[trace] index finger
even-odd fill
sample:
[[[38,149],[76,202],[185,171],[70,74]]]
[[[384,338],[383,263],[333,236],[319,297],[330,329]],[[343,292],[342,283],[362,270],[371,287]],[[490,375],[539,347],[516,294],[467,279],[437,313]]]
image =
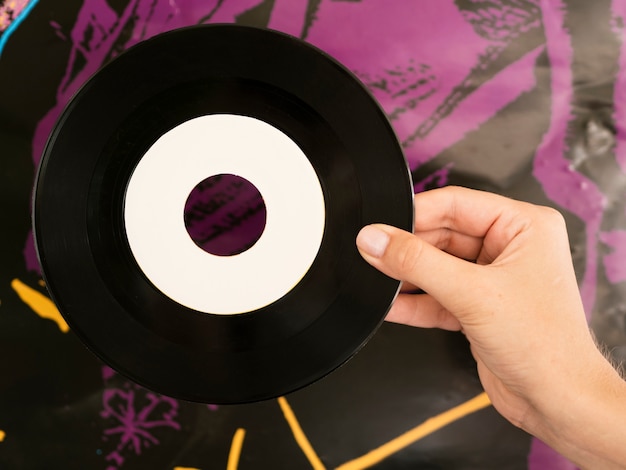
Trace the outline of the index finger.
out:
[[[460,187],[445,187],[416,194],[414,198],[415,222],[415,232],[421,232],[436,231],[442,229],[454,231],[462,235],[478,238],[484,238],[491,228],[506,215],[506,218],[513,218],[523,211],[525,203],[487,192]]]

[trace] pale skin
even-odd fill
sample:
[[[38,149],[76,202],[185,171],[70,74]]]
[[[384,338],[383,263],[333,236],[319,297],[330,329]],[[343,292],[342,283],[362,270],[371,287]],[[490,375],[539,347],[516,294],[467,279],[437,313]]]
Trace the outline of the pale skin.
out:
[[[542,440],[582,468],[597,469],[626,468],[626,383],[597,347],[588,327],[572,263],[564,219],[557,211],[480,191],[451,187],[425,192],[415,196],[415,234],[385,225],[373,225],[363,228],[357,238],[357,245],[363,257],[381,272],[404,282],[405,290],[414,291],[417,286],[426,293],[400,293],[386,320],[413,326],[462,331],[468,339],[481,382],[496,409],[510,422]]]

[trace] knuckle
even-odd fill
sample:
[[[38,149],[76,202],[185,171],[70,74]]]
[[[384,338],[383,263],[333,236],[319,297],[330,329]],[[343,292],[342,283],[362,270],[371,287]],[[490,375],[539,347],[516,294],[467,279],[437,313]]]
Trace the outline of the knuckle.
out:
[[[545,207],[541,207],[542,213],[545,218],[550,222],[555,223],[564,224],[565,220],[561,212],[551,207],[543,206]]]
[[[554,233],[562,232],[567,230],[566,226],[566,222],[564,217],[562,213],[555,209],[551,207],[544,207],[539,207],[540,213],[541,221],[544,227],[544,229]]]

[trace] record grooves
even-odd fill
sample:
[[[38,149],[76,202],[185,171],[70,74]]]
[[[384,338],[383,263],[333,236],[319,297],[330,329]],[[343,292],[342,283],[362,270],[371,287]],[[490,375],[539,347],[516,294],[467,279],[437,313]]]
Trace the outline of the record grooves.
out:
[[[377,329],[397,292],[399,284],[377,272],[361,259],[353,242],[361,226],[378,221],[410,230],[412,226],[412,187],[404,156],[386,117],[364,87],[349,71],[319,50],[285,34],[247,27],[221,25],[189,28],[160,35],[125,52],[92,77],[69,104],[50,137],[41,164],[34,195],[34,224],[37,249],[50,293],[74,332],[106,363],[146,387],[171,396],[208,403],[239,403],[271,398],[300,388],[327,374],[351,357]],[[322,188],[324,210],[319,243],[310,267],[287,293],[256,309],[230,314],[200,310],[178,303],[153,281],[129,241],[129,216],[124,211],[134,173],[166,136],[190,123],[215,115],[253,118],[279,131],[299,147]],[[282,250],[274,250],[276,265],[251,265],[249,279],[270,279],[282,261]],[[270,184],[292,188],[299,178],[265,164]],[[180,154],[171,156],[172,174],[185,157],[186,147],[181,146]],[[177,246],[163,246],[153,257],[175,256]],[[295,220],[281,221],[289,227],[306,222],[307,213],[299,213]],[[238,290],[243,297],[255,287],[250,280]],[[308,197],[291,191],[283,197]],[[268,227],[274,208],[268,203]],[[211,272],[207,279],[217,279],[221,272]],[[218,263],[237,262],[236,256]],[[198,182],[212,174],[197,175]],[[264,233],[258,244],[263,249]]]

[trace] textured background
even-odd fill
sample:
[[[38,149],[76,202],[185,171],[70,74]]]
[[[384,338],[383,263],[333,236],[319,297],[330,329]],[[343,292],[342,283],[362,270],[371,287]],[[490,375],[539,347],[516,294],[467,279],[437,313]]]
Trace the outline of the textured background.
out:
[[[578,277],[590,323],[618,360],[626,360],[626,55],[625,38],[626,0],[423,0],[419,1],[339,0],[3,0],[0,9],[0,468],[206,469],[291,468],[470,469],[564,469],[573,467],[499,417],[485,399],[463,336],[385,324],[366,348],[345,366],[318,383],[282,399],[244,406],[196,405],[160,396],[138,387],[102,364],[79,343],[47,298],[31,243],[29,207],[34,173],[46,139],[59,114],[77,88],[100,67],[128,47],[161,32],[192,24],[233,22],[276,29],[298,36],[328,52],[356,73],[383,106],[403,144],[418,191],[451,183],[485,189],[559,209],[566,215]]]

